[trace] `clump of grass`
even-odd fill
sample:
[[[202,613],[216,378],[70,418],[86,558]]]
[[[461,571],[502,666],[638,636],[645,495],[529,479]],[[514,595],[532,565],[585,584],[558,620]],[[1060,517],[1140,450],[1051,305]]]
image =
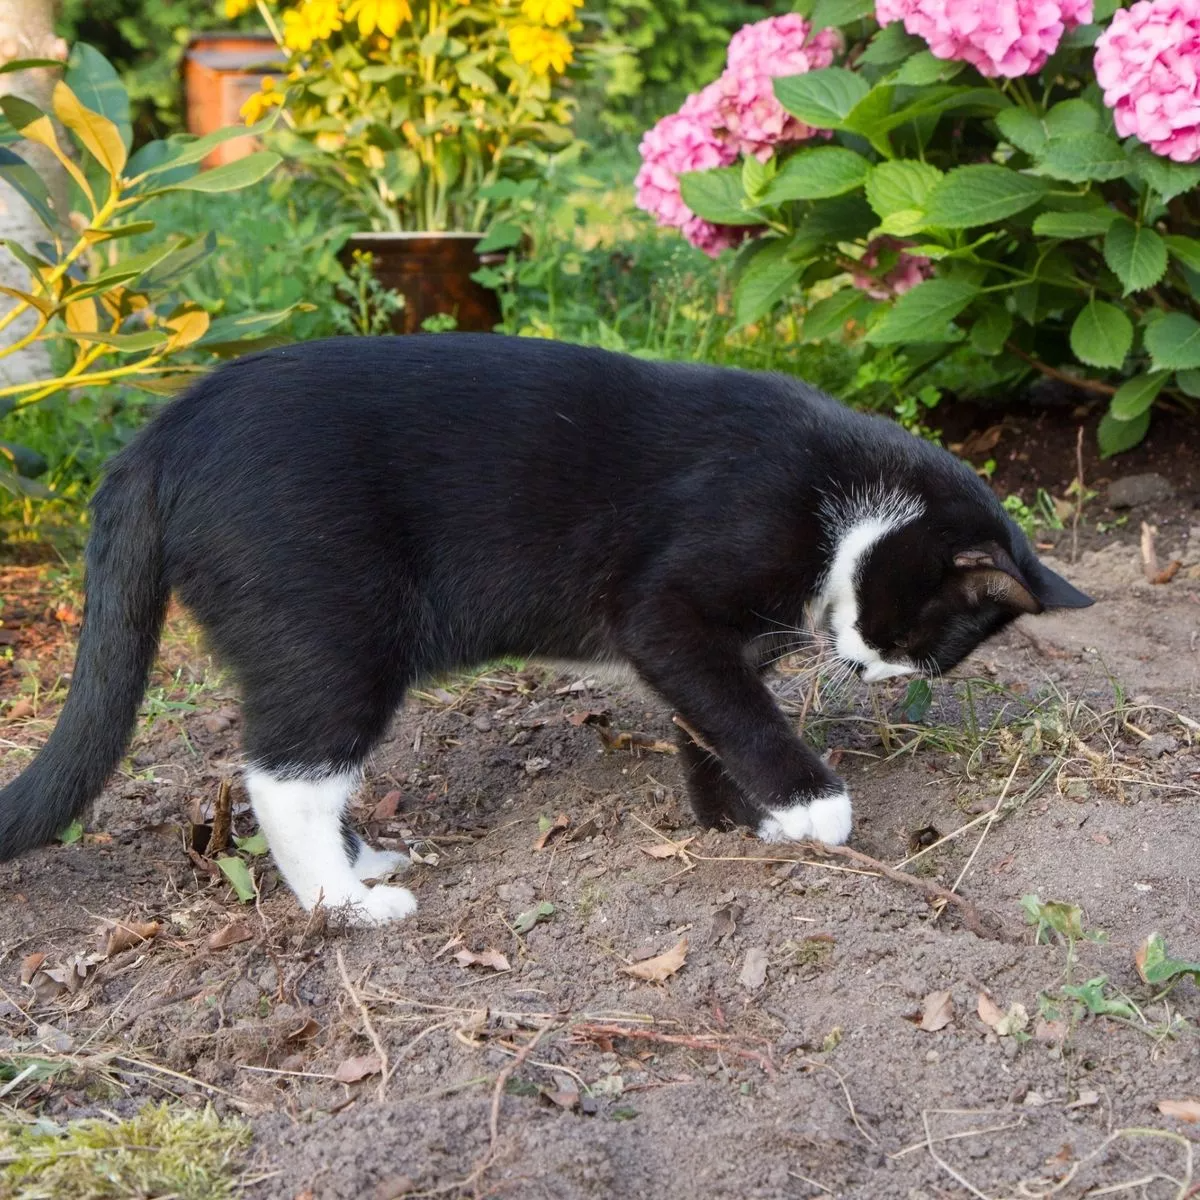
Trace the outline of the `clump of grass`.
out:
[[[149,1106],[130,1119],[86,1119],[59,1126],[43,1120],[33,1125],[0,1123],[0,1199],[5,1200],[43,1200],[60,1197],[72,1200],[124,1200],[135,1197],[168,1196],[181,1200],[225,1200],[240,1191],[241,1161],[251,1139],[249,1126],[238,1120],[222,1120],[210,1107],[200,1112],[165,1105]]]

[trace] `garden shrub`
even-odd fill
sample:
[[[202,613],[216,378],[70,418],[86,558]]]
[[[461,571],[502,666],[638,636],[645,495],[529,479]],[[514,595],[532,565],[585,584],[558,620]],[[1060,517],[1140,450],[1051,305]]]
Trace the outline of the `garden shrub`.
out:
[[[1195,236],[1200,149],[1200,7],[1191,0],[1146,0],[1115,14],[1110,0],[1019,0],[963,7],[925,0],[818,0],[809,13],[769,19],[734,35],[723,74],[645,135],[637,202],[710,254],[737,245],[736,311],[743,325],[758,321],[799,293],[806,307],[802,335],[813,342],[846,337],[910,366],[906,386],[920,388],[935,365],[970,358],[990,364],[985,382],[1004,387],[1034,371],[1072,381],[1109,402],[1098,432],[1103,454],[1117,453],[1143,439],[1156,397],[1171,395],[1187,407],[1200,391],[1200,241]]]

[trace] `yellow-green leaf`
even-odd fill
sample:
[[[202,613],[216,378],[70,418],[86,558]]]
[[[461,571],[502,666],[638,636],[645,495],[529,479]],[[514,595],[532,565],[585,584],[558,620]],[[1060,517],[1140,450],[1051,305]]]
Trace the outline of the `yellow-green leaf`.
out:
[[[95,301],[91,297],[67,303],[65,310],[65,322],[69,331],[73,333],[96,333],[99,328],[98,316]]]
[[[170,349],[179,349],[195,343],[207,332],[210,322],[210,316],[206,311],[197,307],[190,307],[179,310],[162,323],[173,332],[170,341]]]
[[[60,80],[55,86],[53,94],[53,108],[60,121],[73,132],[88,152],[107,170],[114,183],[119,177],[127,159],[126,149],[117,126],[106,117],[85,107],[66,84]]]

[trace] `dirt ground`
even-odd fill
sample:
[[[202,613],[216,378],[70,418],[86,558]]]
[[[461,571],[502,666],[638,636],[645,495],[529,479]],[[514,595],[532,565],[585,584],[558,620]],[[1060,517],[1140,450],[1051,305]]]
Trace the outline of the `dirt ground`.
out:
[[[1188,468],[1174,474],[1174,496],[1117,512],[1097,466],[1075,564],[1069,530],[1041,532],[1048,560],[1099,601],[1089,612],[1025,620],[937,686],[928,712],[907,711],[903,685],[814,698],[806,680],[783,674],[779,691],[848,780],[856,803],[852,847],[893,867],[926,848],[893,879],[860,862],[694,827],[667,739],[671,714],[640,691],[533,670],[495,670],[415,694],[374,760],[357,813],[376,843],[416,850],[407,881],[421,903],[414,920],[378,931],[347,930],[335,914],[307,920],[251,845],[240,856],[259,896],[243,904],[205,844],[223,785],[232,799],[234,835],[254,832],[239,782],[237,699],[175,623],[130,760],[96,807],[81,838],[0,866],[0,1047],[62,1056],[70,1071],[16,1088],[4,1101],[63,1120],[173,1095],[249,1119],[255,1135],[244,1192],[254,1198],[381,1200],[431,1194],[562,1198],[1043,1197],[1200,1195],[1200,988],[1185,976],[1169,989],[1139,979],[1135,952],[1156,931],[1177,959],[1200,960],[1200,481]],[[76,616],[70,601],[26,567],[6,574],[8,646],[0,780],[14,776],[51,727]],[[1168,584],[1146,582],[1138,541],[1141,521],[1157,524],[1160,563],[1182,562]],[[159,923],[151,939],[126,946],[97,931],[106,921]],[[1060,498],[1074,471],[1074,441],[1037,482]],[[1023,468],[1002,438],[991,451],[1010,489]],[[1050,926],[1039,941],[1021,898],[1069,906],[1040,909]],[[974,914],[935,901],[939,886],[968,898]],[[47,615],[64,635],[47,641]]]

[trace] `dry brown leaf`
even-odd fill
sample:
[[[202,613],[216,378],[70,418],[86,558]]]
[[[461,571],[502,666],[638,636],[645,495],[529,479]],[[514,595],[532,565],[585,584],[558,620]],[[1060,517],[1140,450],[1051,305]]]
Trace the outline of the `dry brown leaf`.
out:
[[[156,937],[162,928],[159,922],[142,922],[132,921],[113,923],[99,933],[98,948],[100,954],[107,958],[149,941]]]
[[[688,948],[688,940],[685,935],[672,949],[660,955],[642,962],[623,967],[623,971],[637,978],[652,982],[662,982],[681,968],[685,964]]]
[[[739,976],[739,982],[750,991],[755,991],[762,987],[766,980],[768,961],[767,951],[759,947],[752,947],[747,951],[741,972]]]
[[[253,933],[249,926],[243,922],[235,921],[212,933],[206,940],[207,947],[211,950],[219,950],[252,939]]]
[[[362,1056],[356,1056],[345,1059],[339,1064],[334,1073],[334,1080],[346,1084],[354,1083],[373,1075],[380,1073],[382,1069],[382,1062],[376,1053]]]
[[[735,903],[731,903],[723,906],[714,913],[711,929],[711,938],[713,942],[718,942],[736,933],[737,923],[741,918],[744,912],[743,906]]]
[[[589,710],[582,710],[569,714],[567,718],[569,724],[577,727],[592,723],[605,723],[608,719],[608,709],[593,709]]]
[[[606,726],[597,725],[596,729],[606,750],[639,750],[651,753],[678,754],[678,748],[674,743],[663,741],[641,732],[633,731],[621,731],[614,733]]]
[[[402,799],[402,793],[395,789],[385,794],[374,807],[369,818],[374,821],[387,821],[395,818]]]
[[[494,949],[487,949],[478,953],[464,949],[457,952],[454,957],[463,967],[478,966],[489,968],[497,972],[508,972],[511,968],[509,962],[502,953]]]
[[[549,827],[543,831],[533,844],[533,850],[538,851],[544,849],[549,840],[557,834],[567,829],[570,823],[567,814],[560,812]]]
[[[22,961],[20,980],[22,984],[28,986],[44,962],[47,956],[45,952],[35,952],[26,956]]]
[[[285,1040],[290,1041],[309,1041],[316,1037],[321,1028],[317,1021],[313,1017],[308,1017],[301,1026],[286,1035]]]
[[[695,839],[694,835],[676,843],[667,842],[646,846],[639,846],[642,852],[656,859],[664,859],[675,857],[685,858],[685,848]]]
[[[980,992],[978,997],[977,1012],[981,1020],[992,1029],[996,1028],[1004,1018],[1004,1013],[986,993]]]
[[[919,1027],[922,1031],[932,1032],[938,1031],[949,1025],[953,1016],[953,1003],[950,990],[931,992],[923,999]]]
[[[1159,1111],[1165,1116],[1172,1117],[1191,1124],[1200,1123],[1200,1099],[1188,1098],[1190,1099],[1169,1099],[1160,1101],[1157,1106]]]

